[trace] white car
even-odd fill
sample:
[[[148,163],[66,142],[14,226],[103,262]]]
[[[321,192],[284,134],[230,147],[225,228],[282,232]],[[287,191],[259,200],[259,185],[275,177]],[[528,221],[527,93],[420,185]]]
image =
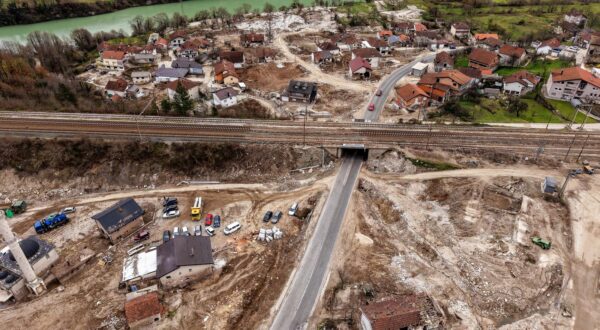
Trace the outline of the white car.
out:
[[[226,226],[226,227],[223,232],[224,232],[225,235],[228,235],[233,233],[241,229],[241,226],[239,222],[235,222]]]
[[[294,216],[296,213],[298,209],[298,205],[299,206],[297,202],[295,202],[290,208],[288,213],[290,216]]]
[[[182,235],[185,236],[190,236],[190,234],[187,227],[185,226],[183,226],[182,229]]]
[[[163,213],[162,217],[165,219],[178,217],[180,215],[180,211],[178,210],[172,210],[165,213]]]
[[[62,210],[62,213],[67,214],[73,213],[77,210],[76,209],[75,207],[67,207]]]
[[[215,235],[215,231],[213,227],[211,226],[207,226],[205,229],[208,235],[209,236],[213,236]]]

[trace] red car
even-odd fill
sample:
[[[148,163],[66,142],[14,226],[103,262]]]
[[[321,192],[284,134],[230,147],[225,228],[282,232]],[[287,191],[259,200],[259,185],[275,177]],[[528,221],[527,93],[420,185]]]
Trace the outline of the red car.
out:
[[[205,226],[211,226],[213,222],[213,215],[211,214],[207,214],[205,220]]]
[[[376,96],[381,96],[382,95],[382,91],[380,90],[379,89],[376,93]]]
[[[374,111],[375,107],[373,103],[372,103],[368,106],[368,110],[370,111]]]

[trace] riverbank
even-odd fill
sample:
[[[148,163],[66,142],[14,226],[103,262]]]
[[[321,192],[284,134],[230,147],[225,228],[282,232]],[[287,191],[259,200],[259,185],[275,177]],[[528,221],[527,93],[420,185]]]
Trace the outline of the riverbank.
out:
[[[179,0],[136,0],[114,1],[101,1],[91,2],[76,0],[71,1],[55,3],[50,4],[37,2],[27,6],[17,6],[7,5],[0,8],[0,27],[27,24],[31,24],[45,22],[60,19],[64,19],[90,16],[109,13],[133,7],[179,2]]]

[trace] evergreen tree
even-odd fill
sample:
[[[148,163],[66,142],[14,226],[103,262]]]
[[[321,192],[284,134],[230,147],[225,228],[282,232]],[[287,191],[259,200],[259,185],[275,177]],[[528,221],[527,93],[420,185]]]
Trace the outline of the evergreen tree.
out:
[[[188,111],[192,110],[194,104],[189,95],[186,89],[181,82],[178,82],[175,95],[174,96],[172,104],[173,110],[175,110],[178,114],[182,115],[186,115]]]
[[[169,100],[167,99],[163,99],[161,102],[161,106],[160,106],[162,110],[166,113],[170,112],[172,108],[172,106]]]

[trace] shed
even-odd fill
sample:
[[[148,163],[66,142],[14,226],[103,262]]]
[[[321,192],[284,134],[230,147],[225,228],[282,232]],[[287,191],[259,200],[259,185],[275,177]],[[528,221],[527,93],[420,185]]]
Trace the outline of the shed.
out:
[[[138,230],[143,224],[142,214],[143,215],[144,211],[133,198],[127,198],[120,201],[103,211],[91,217],[96,221],[98,226],[105,236],[113,243],[124,237],[125,237]]]
[[[144,327],[161,320],[161,314],[163,313],[164,309],[159,300],[158,294],[155,291],[125,302],[125,313],[129,327],[133,329]]]
[[[542,191],[545,193],[555,193],[557,190],[558,185],[556,179],[552,177],[545,177],[544,181],[542,185]]]
[[[411,69],[411,75],[420,77],[427,73],[428,68],[428,64],[421,62],[417,62]]]

